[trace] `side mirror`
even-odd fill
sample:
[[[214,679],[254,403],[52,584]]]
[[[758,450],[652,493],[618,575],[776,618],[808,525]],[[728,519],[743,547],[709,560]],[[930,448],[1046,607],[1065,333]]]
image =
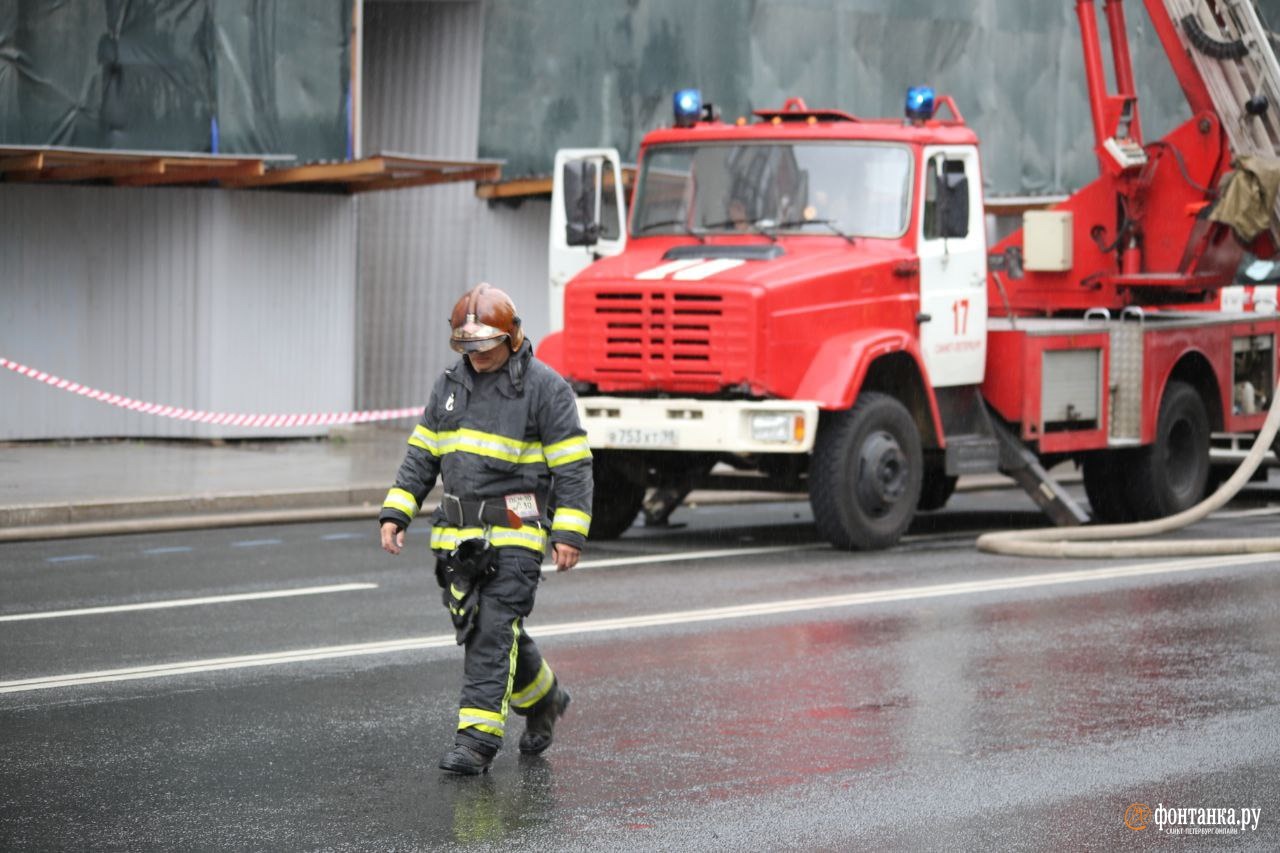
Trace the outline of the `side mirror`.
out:
[[[579,159],[566,162],[563,167],[564,202],[566,222],[566,245],[571,246],[592,246],[599,242],[601,229],[599,220],[598,201],[600,185],[599,172],[594,162],[588,159]]]
[[[956,162],[960,169],[952,170],[949,162],[944,165],[943,173],[935,174],[939,237],[946,238],[962,238],[967,236],[969,221],[969,202],[968,181],[963,169],[963,163]]]

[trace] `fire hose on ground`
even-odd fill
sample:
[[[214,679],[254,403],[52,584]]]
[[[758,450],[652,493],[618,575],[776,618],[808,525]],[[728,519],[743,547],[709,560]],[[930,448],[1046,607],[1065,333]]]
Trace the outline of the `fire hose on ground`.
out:
[[[1251,478],[1272,445],[1280,426],[1280,405],[1275,404],[1274,399],[1268,415],[1252,447],[1236,471],[1213,493],[1198,504],[1174,515],[1150,521],[1069,528],[1046,528],[1023,531],[1006,531],[984,534],[977,539],[977,548],[984,552],[1013,556],[1067,558],[1115,558],[1201,556],[1280,552],[1280,537],[1268,537],[1237,539],[1194,539],[1151,541],[1120,541],[1171,533],[1196,523],[1219,509],[1235,496]]]

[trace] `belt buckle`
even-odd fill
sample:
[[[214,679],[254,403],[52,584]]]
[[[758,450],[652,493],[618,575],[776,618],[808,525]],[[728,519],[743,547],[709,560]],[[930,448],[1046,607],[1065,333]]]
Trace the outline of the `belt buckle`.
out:
[[[445,493],[442,497],[440,505],[446,517],[450,524],[456,527],[465,527],[464,516],[461,499],[456,496]]]

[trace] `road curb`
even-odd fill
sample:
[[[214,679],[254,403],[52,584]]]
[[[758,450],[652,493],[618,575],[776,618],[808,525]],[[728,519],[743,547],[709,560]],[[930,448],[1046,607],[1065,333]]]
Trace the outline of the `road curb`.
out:
[[[11,528],[111,522],[124,520],[155,519],[263,511],[300,510],[346,506],[380,506],[386,492],[386,484],[319,489],[221,493],[77,502],[54,502],[0,507],[0,531]]]

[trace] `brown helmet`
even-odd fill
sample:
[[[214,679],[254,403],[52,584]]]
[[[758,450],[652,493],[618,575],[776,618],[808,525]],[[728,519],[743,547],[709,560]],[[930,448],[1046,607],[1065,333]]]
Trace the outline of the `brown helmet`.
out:
[[[516,314],[514,303],[506,293],[486,283],[480,283],[465,293],[454,306],[450,319],[451,333],[450,346],[459,353],[488,351],[506,341],[513,352],[519,350],[524,340],[520,319]]]

